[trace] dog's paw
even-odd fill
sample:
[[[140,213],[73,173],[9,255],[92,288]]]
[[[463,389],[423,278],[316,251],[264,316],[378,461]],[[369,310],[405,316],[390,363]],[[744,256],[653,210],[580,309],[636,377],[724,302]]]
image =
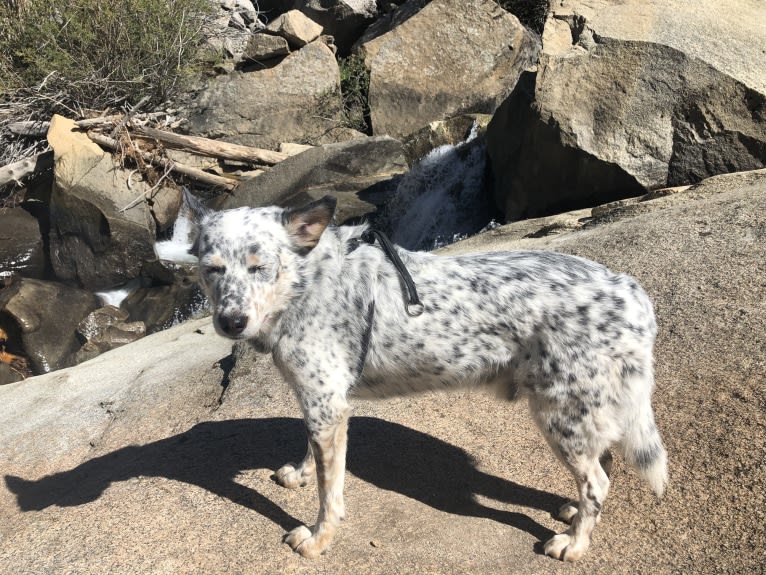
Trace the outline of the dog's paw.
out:
[[[560,507],[557,514],[557,518],[567,523],[571,523],[574,518],[578,512],[578,501],[569,501]]]
[[[577,539],[568,532],[564,532],[556,535],[546,542],[544,548],[545,555],[564,561],[576,561],[580,559],[588,549],[589,541],[582,538]]]
[[[301,467],[296,468],[294,463],[288,463],[276,471],[273,478],[277,483],[285,488],[294,489],[308,485],[311,475],[312,474],[305,474]]]
[[[322,554],[329,545],[331,538],[331,534],[320,535],[321,531],[314,534],[306,525],[301,525],[286,534],[284,541],[297,553],[306,558],[315,558]]]

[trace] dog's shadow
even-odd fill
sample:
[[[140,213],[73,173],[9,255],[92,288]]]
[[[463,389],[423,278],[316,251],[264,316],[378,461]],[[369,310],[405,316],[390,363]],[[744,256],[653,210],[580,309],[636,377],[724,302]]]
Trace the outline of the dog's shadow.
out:
[[[141,446],[129,446],[87,461],[72,469],[31,481],[12,476],[5,476],[6,487],[16,496],[21,511],[40,510],[52,505],[73,506],[96,500],[111,483],[143,476],[157,476],[193,484],[260,513],[287,531],[301,523],[259,492],[236,482],[237,475],[244,470],[259,468],[276,469],[289,459],[296,460],[302,457],[305,446],[305,430],[300,420],[289,418],[265,419],[248,419],[201,423],[181,434]],[[356,417],[350,421],[347,469],[354,475],[380,488],[399,493],[445,512],[463,515],[490,518],[525,531],[542,541],[554,533],[523,514],[498,509],[478,503],[476,495],[538,509],[553,510],[565,502],[563,498],[481,472],[464,450],[424,433],[376,418]]]

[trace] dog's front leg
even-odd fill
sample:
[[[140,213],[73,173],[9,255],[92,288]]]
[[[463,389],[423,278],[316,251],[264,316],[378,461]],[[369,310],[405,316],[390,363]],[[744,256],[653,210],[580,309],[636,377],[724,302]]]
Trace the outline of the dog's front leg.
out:
[[[305,557],[315,557],[321,554],[329,545],[344,514],[343,487],[344,483],[348,419],[350,410],[345,401],[336,397],[320,399],[321,408],[304,410],[309,438],[309,444],[314,456],[320,503],[320,509],[316,524],[310,529],[303,525],[288,533],[285,540],[294,550]]]
[[[311,443],[309,441],[306,454],[302,462],[297,465],[291,462],[286,464],[276,471],[274,475],[274,480],[280,485],[287,488],[292,489],[305,486],[314,476],[316,467],[313,450]]]

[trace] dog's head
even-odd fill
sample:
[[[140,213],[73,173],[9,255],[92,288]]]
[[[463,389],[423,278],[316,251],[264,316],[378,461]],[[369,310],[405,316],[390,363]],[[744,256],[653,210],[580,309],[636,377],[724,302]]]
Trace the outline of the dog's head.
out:
[[[191,251],[199,258],[200,283],[213,308],[215,328],[220,335],[234,339],[249,339],[265,342],[278,319],[300,292],[304,283],[302,276],[304,260],[319,242],[323,232],[332,220],[336,204],[335,198],[327,196],[301,208],[285,209],[276,207],[256,208],[240,208],[216,212],[205,207],[193,196],[186,191],[184,198],[185,209],[193,224],[195,240]]]

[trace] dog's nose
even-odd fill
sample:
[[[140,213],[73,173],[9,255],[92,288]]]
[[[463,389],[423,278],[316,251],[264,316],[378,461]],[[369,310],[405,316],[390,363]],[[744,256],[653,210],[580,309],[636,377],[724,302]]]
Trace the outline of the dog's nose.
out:
[[[236,314],[232,315],[221,315],[219,318],[219,324],[223,332],[227,335],[233,337],[240,335],[244,330],[248,322],[248,317],[245,315]]]

